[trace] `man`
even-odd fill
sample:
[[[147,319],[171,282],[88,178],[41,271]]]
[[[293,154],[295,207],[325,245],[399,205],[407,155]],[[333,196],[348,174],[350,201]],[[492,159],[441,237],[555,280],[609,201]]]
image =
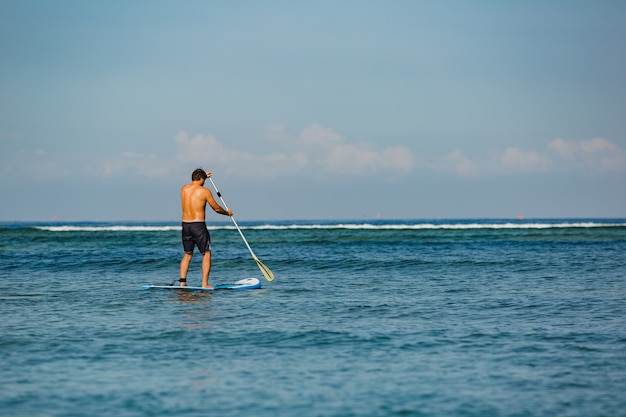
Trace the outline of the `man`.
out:
[[[206,204],[208,203],[215,212],[224,215],[232,216],[232,210],[227,210],[221,207],[214,199],[210,190],[204,187],[205,180],[212,175],[211,172],[205,172],[203,169],[199,168],[192,173],[192,183],[183,185],[181,193],[182,213],[182,241],[184,252],[180,265],[180,286],[186,286],[186,278],[192,256],[196,245],[203,256],[202,265],[202,287],[209,288],[213,287],[208,283],[211,265],[211,243],[210,236],[205,221],[205,216]]]

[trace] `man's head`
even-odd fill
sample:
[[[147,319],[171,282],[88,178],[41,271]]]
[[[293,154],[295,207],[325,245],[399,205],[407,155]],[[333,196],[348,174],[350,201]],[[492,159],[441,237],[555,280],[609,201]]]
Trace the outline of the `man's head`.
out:
[[[197,168],[199,169],[194,170],[191,177],[193,181],[206,180],[207,176],[206,172],[201,168]]]

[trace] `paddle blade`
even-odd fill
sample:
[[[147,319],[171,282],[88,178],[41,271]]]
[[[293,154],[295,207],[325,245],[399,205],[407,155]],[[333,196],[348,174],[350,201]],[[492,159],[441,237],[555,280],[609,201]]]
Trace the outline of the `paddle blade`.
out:
[[[273,281],[275,277],[271,270],[266,266],[257,258],[255,256],[255,260],[261,271],[267,281]]]

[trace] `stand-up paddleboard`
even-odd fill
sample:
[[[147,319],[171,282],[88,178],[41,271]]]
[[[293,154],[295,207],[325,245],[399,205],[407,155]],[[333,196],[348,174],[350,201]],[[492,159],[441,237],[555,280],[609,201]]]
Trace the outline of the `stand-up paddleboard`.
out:
[[[180,290],[210,291],[217,290],[249,290],[261,288],[261,282],[256,278],[248,278],[237,281],[232,284],[222,284],[216,285],[212,288],[197,287],[191,286],[160,285],[153,284],[141,286],[141,290],[157,289]]]

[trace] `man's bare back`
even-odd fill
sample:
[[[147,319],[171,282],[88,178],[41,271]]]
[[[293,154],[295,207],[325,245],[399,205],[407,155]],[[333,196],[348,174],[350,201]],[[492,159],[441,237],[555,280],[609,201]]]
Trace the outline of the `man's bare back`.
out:
[[[181,192],[182,214],[182,222],[200,222],[205,221],[206,213],[206,204],[208,203],[216,213],[232,216],[232,211],[223,209],[215,200],[210,190],[204,187],[205,179],[200,180],[192,181],[192,183],[183,186]],[[207,173],[207,177],[211,175],[211,173]]]

